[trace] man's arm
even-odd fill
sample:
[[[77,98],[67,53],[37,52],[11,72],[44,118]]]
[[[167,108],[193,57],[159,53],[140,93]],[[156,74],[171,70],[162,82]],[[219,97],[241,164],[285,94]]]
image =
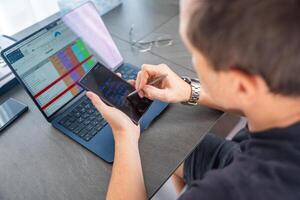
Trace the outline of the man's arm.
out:
[[[115,143],[115,154],[111,177],[107,194],[107,199],[111,200],[128,199],[135,199],[142,200],[146,199],[146,193],[142,171],[141,162],[139,153],[138,144],[140,133],[140,127],[136,125],[130,120],[128,116],[121,111],[113,107],[111,107],[102,102],[102,100],[95,94],[91,92],[87,92],[87,96],[89,97],[96,108],[100,111],[102,115],[105,119],[110,125],[112,129],[114,137]]]
[[[137,141],[132,141],[124,139],[125,140],[119,139],[121,140],[116,140],[115,147],[115,157],[112,170],[112,175],[111,177],[107,194],[107,200],[128,199],[137,199],[142,200],[146,199],[146,193],[143,176],[142,169]],[[118,135],[131,134],[131,133],[118,134]]]
[[[204,90],[202,90],[198,100],[198,105],[202,105],[215,109],[223,111],[225,111],[225,109],[219,106],[208,96]]]

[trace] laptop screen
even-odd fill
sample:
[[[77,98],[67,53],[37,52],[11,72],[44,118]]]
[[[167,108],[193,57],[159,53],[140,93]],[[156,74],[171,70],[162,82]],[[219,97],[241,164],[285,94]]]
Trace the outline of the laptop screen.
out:
[[[122,63],[123,59],[111,36],[93,4],[88,2],[73,10],[54,22],[50,24],[26,38],[18,42],[14,45],[3,52],[3,56],[24,84],[29,92],[45,115],[49,117],[80,93],[83,90],[75,83],[93,67],[97,60],[104,64],[112,70]]]
[[[88,71],[89,71],[96,62],[95,58],[91,53],[82,40],[71,31],[61,20],[57,20],[37,32],[6,51],[3,54],[7,61],[25,85],[27,89],[38,104],[47,117],[51,116],[64,105],[78,95],[83,90],[75,83]]]

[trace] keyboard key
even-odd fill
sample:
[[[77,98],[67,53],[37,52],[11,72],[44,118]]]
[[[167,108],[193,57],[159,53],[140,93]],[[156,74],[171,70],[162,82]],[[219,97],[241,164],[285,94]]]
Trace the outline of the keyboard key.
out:
[[[69,121],[67,121],[62,125],[65,126],[67,128],[73,123]]]
[[[91,104],[86,104],[85,107],[86,109],[90,109],[92,107]]]
[[[71,116],[67,115],[69,116],[69,121],[73,123],[75,120],[76,122],[76,117]]]
[[[102,118],[101,114],[99,113],[101,112],[96,111],[95,114],[98,118],[100,116]]]
[[[72,131],[75,130],[76,127],[77,129],[78,125],[77,123],[74,123],[72,124],[67,128]]]
[[[85,128],[81,130],[78,135],[81,137],[83,137],[88,133],[88,129],[87,131]]]
[[[84,127],[84,126],[79,125],[79,126],[75,128],[73,132],[78,135],[80,132]]]
[[[94,130],[99,131],[104,127],[103,124],[99,124],[95,126],[94,129]]]
[[[134,79],[135,77],[135,75],[131,75],[127,77],[130,79]]]
[[[87,142],[88,141],[95,135],[93,135],[89,133],[85,135],[84,138]]]
[[[88,114],[92,114],[96,111],[94,109],[90,109],[86,112],[90,113]]]
[[[85,113],[86,111],[87,110],[83,107],[84,108],[81,108],[79,112],[81,113]]]
[[[82,115],[81,114],[80,112],[76,112],[75,114],[74,112],[74,116],[77,118],[78,118]]]
[[[100,131],[95,129],[94,129],[89,133],[94,136]]]
[[[86,98],[85,100],[80,103],[82,104],[80,105],[85,106],[89,103]]]
[[[95,120],[91,122],[91,125],[94,126],[98,125],[100,122],[97,120]]]
[[[83,122],[84,120],[84,118],[83,117],[79,117],[77,120],[77,124],[78,122],[79,124]]]
[[[90,115],[87,113],[85,113],[81,116],[85,119],[88,118]]]
[[[86,120],[82,123],[85,125],[91,124],[90,123],[91,121],[90,120]]]
[[[94,126],[91,124],[90,124],[85,128],[89,131],[92,130]]]
[[[77,106],[76,108],[74,108],[71,112],[71,114],[74,114],[78,112]]]
[[[91,121],[95,120],[96,116],[93,116],[93,115],[89,117],[88,120]]]

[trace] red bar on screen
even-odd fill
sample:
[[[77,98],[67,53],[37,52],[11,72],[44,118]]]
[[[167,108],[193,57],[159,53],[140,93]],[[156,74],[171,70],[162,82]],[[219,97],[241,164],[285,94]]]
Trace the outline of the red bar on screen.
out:
[[[54,102],[70,90],[74,87],[75,87],[77,83],[76,82],[70,85],[64,90],[59,94],[49,101],[49,102],[42,106],[43,111],[44,110]]]
[[[91,55],[89,56],[81,62],[76,65],[61,76],[55,80],[51,83],[36,94],[35,93],[34,98],[37,98],[38,97],[52,87],[58,82],[64,78],[79,67],[80,66],[89,60],[93,55]]]

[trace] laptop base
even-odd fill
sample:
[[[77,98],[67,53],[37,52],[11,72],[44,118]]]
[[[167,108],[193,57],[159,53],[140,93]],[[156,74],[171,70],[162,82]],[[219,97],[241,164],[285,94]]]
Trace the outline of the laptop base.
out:
[[[96,155],[105,161],[109,163],[112,163],[114,159],[114,141],[113,134],[111,128],[108,124],[97,133],[90,141],[86,141],[81,138],[75,134],[58,123],[59,121],[62,117],[59,117],[52,122],[53,127],[54,127],[83,146]],[[168,105],[167,103],[162,102],[158,101],[154,101],[149,109],[142,118],[140,123],[141,131],[142,132],[149,127],[152,121],[161,114],[162,111],[165,110]]]

